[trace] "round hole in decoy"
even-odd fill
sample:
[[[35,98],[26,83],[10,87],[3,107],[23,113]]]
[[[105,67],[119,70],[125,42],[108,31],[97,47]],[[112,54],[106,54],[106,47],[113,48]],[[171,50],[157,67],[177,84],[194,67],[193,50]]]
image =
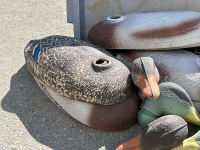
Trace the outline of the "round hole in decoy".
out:
[[[106,19],[110,20],[116,20],[122,18],[122,16],[120,15],[116,15],[118,16],[111,16]]]
[[[96,60],[96,64],[106,65],[109,64],[109,60],[108,60],[104,58],[101,58]]]
[[[93,60],[92,65],[95,71],[102,71],[111,67],[112,65],[111,61],[105,58],[101,58]]]

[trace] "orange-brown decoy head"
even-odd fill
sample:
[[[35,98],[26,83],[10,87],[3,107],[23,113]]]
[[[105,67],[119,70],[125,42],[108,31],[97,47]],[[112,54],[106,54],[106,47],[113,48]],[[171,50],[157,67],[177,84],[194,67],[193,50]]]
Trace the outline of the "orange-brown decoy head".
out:
[[[139,88],[144,96],[149,98],[151,99],[155,99],[160,96],[160,91],[158,86],[159,78],[159,73],[157,68],[154,63],[153,59],[149,57],[141,57],[133,61],[132,72],[131,71],[133,81],[135,85]]]

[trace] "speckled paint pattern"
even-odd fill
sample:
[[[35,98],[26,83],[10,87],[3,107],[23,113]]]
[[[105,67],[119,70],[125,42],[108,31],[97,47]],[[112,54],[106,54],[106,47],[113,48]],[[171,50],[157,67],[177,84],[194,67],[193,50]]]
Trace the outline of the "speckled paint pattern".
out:
[[[137,114],[139,110],[139,98],[136,92],[134,90],[132,93],[128,98],[116,104],[107,106],[103,105],[94,104],[88,103],[86,103],[79,101],[72,100],[57,94],[57,93],[40,83],[36,80],[36,81],[39,86],[47,96],[51,99],[54,104],[60,108],[60,109],[69,114],[74,118],[84,124],[97,129],[108,131],[121,131],[129,128],[137,123]]]
[[[85,102],[100,104],[105,105],[111,105],[121,101],[125,99],[130,95],[132,91],[131,76],[130,71],[122,63],[115,59],[105,50],[96,46],[77,39],[63,36],[52,36],[40,40],[36,40],[30,41],[25,50],[25,54],[26,62],[28,69],[35,78],[41,83],[55,91],[59,94],[68,98]],[[95,70],[95,68],[92,64],[96,62],[95,66],[99,66],[99,68],[105,68],[102,67],[103,63],[98,61],[100,59],[105,59],[108,61],[105,63],[111,62],[112,64],[108,69],[102,70]],[[38,46],[40,50],[36,50]]]

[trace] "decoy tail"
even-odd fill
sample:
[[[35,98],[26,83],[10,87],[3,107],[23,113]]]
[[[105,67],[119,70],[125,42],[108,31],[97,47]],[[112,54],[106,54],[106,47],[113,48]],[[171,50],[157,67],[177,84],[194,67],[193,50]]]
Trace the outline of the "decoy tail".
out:
[[[134,83],[141,91],[143,95],[151,99],[155,99],[160,96],[160,91],[158,86],[159,78],[159,74],[157,69],[152,58],[148,57],[142,57],[133,61],[132,72],[132,78]]]
[[[196,125],[200,126],[200,116],[198,112],[197,111],[194,106],[191,106],[189,110],[188,109],[188,113],[186,117],[185,116],[185,120]]]
[[[172,149],[173,150],[199,150],[200,148],[200,132],[199,130],[196,134],[191,137],[184,140],[181,145],[178,146]]]

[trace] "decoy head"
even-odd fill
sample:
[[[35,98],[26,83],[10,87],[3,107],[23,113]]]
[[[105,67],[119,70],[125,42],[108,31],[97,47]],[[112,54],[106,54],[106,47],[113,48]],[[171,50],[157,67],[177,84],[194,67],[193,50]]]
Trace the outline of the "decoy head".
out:
[[[160,96],[160,91],[158,86],[159,78],[159,73],[157,68],[154,63],[153,59],[149,57],[141,57],[133,61],[132,70],[131,75],[132,73],[132,78],[135,85],[141,90],[143,95],[151,99],[155,99]]]

